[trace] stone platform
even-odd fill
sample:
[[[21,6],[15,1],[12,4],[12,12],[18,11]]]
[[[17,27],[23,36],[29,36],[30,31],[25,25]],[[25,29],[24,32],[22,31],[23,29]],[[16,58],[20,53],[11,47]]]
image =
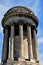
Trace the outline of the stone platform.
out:
[[[16,61],[8,60],[6,64],[7,65],[40,65],[40,64],[35,62],[29,61]]]

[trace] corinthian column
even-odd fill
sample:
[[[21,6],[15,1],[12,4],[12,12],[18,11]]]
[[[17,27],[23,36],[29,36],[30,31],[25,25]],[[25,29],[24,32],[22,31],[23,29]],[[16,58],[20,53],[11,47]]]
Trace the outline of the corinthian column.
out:
[[[38,56],[38,52],[37,41],[36,35],[36,31],[37,30],[33,29],[33,35],[34,45],[35,51],[34,49],[35,53],[35,57],[36,61],[39,61]]]
[[[13,61],[14,59],[14,26],[11,26],[11,32],[10,43],[10,57]]]
[[[4,35],[3,47],[2,58],[2,62],[6,62],[8,58],[8,53],[9,41],[8,29],[6,26],[5,30]]]
[[[28,44],[28,50],[29,54],[28,52],[29,56],[29,60],[32,60],[33,58],[33,54],[32,47],[32,43],[31,32],[31,27],[29,26],[27,26],[27,32]]]

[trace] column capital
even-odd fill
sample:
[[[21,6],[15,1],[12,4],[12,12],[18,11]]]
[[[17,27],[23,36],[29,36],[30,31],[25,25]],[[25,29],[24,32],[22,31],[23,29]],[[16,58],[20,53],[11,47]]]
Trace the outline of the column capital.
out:
[[[4,28],[4,30],[9,29],[9,26],[7,24]]]
[[[30,27],[32,26],[31,23],[26,22],[27,26],[31,26]]]
[[[5,31],[9,29],[6,27],[3,29],[3,33],[5,34]]]
[[[23,25],[25,23],[21,21],[18,22],[19,25]]]
[[[36,32],[37,35],[37,31],[38,31],[36,27],[37,26],[33,26],[31,27],[33,31],[34,29]]]

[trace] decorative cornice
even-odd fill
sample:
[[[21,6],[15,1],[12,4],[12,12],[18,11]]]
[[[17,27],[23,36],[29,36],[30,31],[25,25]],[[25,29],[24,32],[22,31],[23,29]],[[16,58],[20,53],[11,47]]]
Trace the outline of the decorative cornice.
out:
[[[21,6],[18,6],[14,7],[8,10],[6,14],[4,16],[2,20],[2,25],[4,28],[4,24],[8,21],[5,21],[11,17],[18,17],[16,16],[20,17],[24,17],[32,19],[35,23],[37,28],[38,24],[38,20],[34,13],[29,9]]]

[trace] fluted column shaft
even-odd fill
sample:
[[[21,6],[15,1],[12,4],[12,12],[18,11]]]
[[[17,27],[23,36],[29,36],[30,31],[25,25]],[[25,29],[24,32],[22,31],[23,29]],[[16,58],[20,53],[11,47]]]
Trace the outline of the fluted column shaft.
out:
[[[23,39],[23,25],[20,24],[19,27],[19,34],[20,46],[20,57],[23,57],[23,52],[22,54],[23,48],[22,49]]]
[[[8,58],[8,54],[9,42],[9,37],[8,33],[8,29],[7,26],[4,33],[4,37],[3,46],[2,58],[2,62],[6,62]]]
[[[36,31],[37,30],[33,29],[33,37],[34,43],[35,47],[34,45],[35,51],[34,49],[35,53],[35,58],[37,62],[38,60],[38,52],[37,41],[36,35]]]
[[[33,59],[33,54],[32,47],[32,43],[31,32],[31,27],[29,26],[27,26],[27,33],[28,43],[28,47],[29,51],[28,49],[29,54],[29,58],[30,60]]]
[[[11,26],[11,32],[10,43],[10,57],[13,61],[14,59],[14,26]]]

